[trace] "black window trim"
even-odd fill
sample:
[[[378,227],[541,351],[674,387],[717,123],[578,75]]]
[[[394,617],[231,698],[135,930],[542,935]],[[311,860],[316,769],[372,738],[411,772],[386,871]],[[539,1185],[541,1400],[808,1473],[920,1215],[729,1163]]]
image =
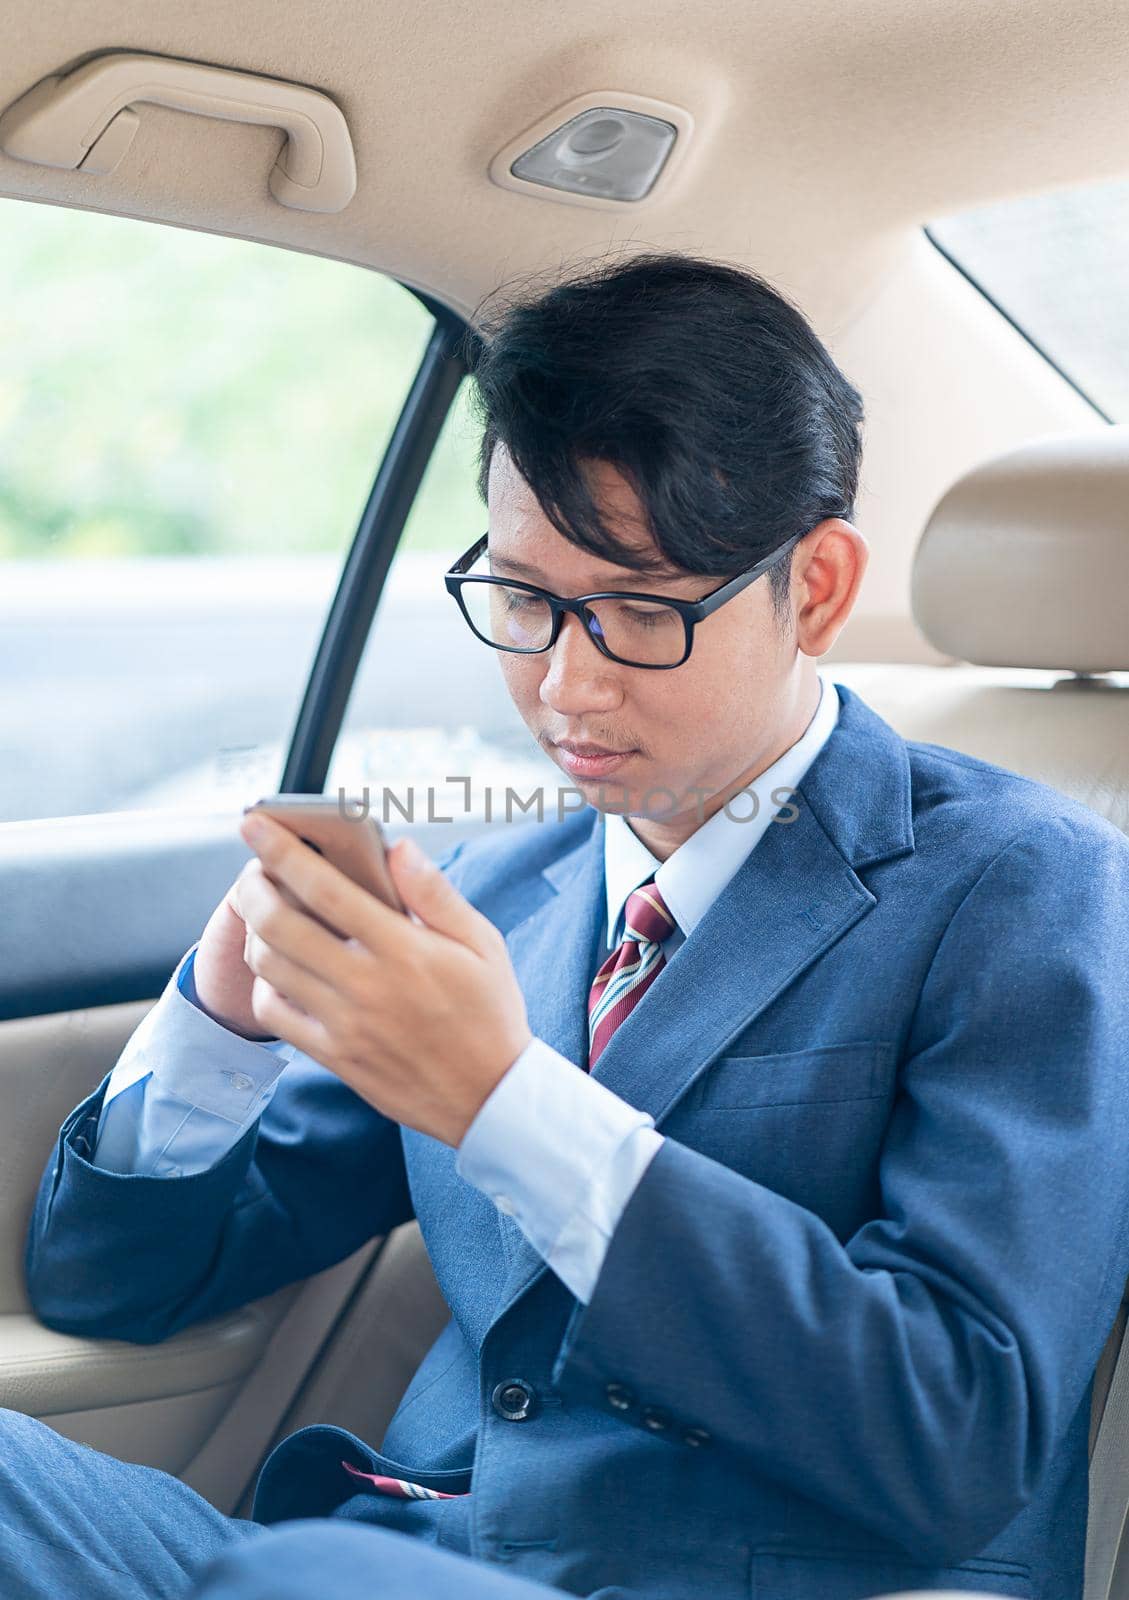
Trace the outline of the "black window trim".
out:
[[[432,314],[435,324],[362,512],[318,644],[293,729],[278,792],[321,794],[379,601],[407,521],[442,428],[467,369],[464,357],[465,342],[477,337],[461,316],[422,291],[404,285]]]

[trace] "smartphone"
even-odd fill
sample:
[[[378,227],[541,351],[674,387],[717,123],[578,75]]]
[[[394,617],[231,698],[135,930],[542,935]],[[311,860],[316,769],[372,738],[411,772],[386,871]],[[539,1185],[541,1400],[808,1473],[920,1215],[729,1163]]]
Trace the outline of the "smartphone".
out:
[[[368,814],[356,817],[344,814],[337,799],[323,795],[286,794],[267,796],[243,808],[244,813],[260,811],[294,832],[308,845],[361,887],[398,912],[407,914],[393,881],[386,857],[384,836],[379,823]],[[298,903],[301,910],[339,937],[349,937],[302,903]],[[285,898],[292,898],[281,884]]]

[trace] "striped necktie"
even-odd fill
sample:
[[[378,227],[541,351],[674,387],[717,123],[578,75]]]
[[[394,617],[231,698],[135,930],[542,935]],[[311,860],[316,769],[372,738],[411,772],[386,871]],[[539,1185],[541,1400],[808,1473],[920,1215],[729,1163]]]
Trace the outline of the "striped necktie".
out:
[[[661,943],[675,929],[675,922],[652,878],[633,892],[626,902],[624,940],[602,965],[591,986],[588,1002],[589,1071],[617,1028],[639,1002],[664,965]]]

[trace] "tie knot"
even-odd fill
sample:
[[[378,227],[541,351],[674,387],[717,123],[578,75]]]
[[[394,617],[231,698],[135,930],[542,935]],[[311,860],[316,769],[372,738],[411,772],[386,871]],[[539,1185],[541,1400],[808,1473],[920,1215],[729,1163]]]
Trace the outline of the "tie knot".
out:
[[[674,931],[675,922],[652,878],[633,892],[628,898],[625,909],[625,937],[660,944]]]

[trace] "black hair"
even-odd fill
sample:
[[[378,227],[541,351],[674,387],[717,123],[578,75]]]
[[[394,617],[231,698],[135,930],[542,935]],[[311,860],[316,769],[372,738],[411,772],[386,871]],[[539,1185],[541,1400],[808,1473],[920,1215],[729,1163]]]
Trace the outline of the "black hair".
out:
[[[674,567],[722,578],[745,570],[789,538],[828,517],[853,517],[861,456],[862,401],[797,307],[762,278],[744,268],[680,253],[651,252],[589,268],[532,294],[525,279],[515,293],[504,284],[478,306],[462,352],[475,381],[471,404],[484,428],[478,455],[478,490],[485,503],[492,452],[501,441],[554,527],[573,543],[597,556],[643,573]],[[615,465],[636,492],[661,555],[640,558],[604,524],[590,490],[585,465],[593,459]],[[767,574],[777,619],[787,616],[791,552]]]

